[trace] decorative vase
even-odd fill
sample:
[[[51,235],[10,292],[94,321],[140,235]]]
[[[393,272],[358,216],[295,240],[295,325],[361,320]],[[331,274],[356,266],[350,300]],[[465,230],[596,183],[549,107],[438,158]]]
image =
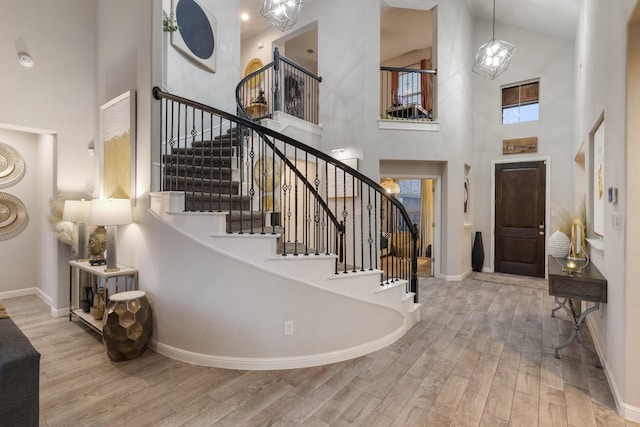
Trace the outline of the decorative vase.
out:
[[[80,306],[83,312],[85,313],[89,313],[92,304],[93,296],[93,292],[92,287],[85,287],[85,299],[80,300]]]
[[[560,230],[560,228],[556,228],[558,229],[549,237],[548,244],[549,255],[558,258],[564,258],[568,256],[570,252],[571,244],[569,237]]]
[[[483,267],[484,259],[484,252],[481,232],[476,232],[472,252],[472,270],[477,272],[481,272]]]

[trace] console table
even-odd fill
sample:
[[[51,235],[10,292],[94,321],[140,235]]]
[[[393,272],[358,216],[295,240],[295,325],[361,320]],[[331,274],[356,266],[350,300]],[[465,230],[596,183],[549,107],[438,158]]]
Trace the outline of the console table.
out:
[[[102,330],[103,320],[95,320],[91,314],[83,311],[80,307],[80,300],[85,296],[81,295],[84,290],[81,285],[81,273],[86,274],[87,278],[84,283],[84,287],[90,287],[94,295],[98,293],[102,294],[104,300],[105,308],[108,302],[110,293],[113,294],[118,292],[138,290],[138,270],[134,268],[118,264],[119,271],[109,272],[105,271],[105,265],[92,265],[87,261],[81,261],[73,260],[68,262],[70,267],[69,290],[69,320],[77,318],[97,332],[102,334]]]
[[[586,346],[580,334],[580,329],[587,316],[600,308],[600,303],[607,303],[607,281],[593,264],[589,263],[581,270],[566,270],[567,259],[561,258],[548,257],[548,276],[549,294],[554,296],[557,307],[552,310],[551,316],[555,318],[555,312],[560,309],[565,309],[573,324],[573,330],[568,340],[554,348],[555,358],[560,358],[559,351],[568,346],[576,339],[595,359],[597,368],[602,366],[598,355],[594,350]],[[581,300],[595,303],[596,304],[581,313]],[[578,261],[576,267],[581,267],[585,263]]]

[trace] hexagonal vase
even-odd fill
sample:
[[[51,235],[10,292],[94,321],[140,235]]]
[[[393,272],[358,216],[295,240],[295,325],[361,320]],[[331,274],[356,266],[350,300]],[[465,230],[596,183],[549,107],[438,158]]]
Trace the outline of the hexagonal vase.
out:
[[[135,359],[145,351],[150,339],[152,331],[152,312],[144,291],[129,291],[115,294],[111,296],[107,308],[106,320],[103,327],[103,341],[108,355],[111,360],[116,362]]]

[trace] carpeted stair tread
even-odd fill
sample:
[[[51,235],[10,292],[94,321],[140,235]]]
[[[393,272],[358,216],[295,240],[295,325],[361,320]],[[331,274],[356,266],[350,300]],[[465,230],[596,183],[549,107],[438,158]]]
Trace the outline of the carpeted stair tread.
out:
[[[179,176],[186,177],[184,176],[208,177],[215,179],[226,181],[230,180],[232,176],[232,169],[227,167],[223,168],[206,166],[192,165],[180,165],[176,167],[173,167],[173,176]]]
[[[212,192],[216,194],[223,194],[223,197],[228,197],[229,194],[238,194],[239,182],[226,180],[221,181],[216,179],[202,178],[194,176],[187,177],[183,176],[173,177],[165,177],[163,185],[165,189],[173,191],[202,192]]]
[[[206,147],[198,147],[186,148],[182,147],[178,148],[172,148],[171,155],[201,156],[210,157],[231,157],[234,153],[234,148],[226,147]]]
[[[180,154],[165,154],[163,157],[163,162],[167,168],[171,168],[174,165],[187,165],[209,167],[218,167],[231,168],[233,158],[228,157],[202,156],[195,156]]]

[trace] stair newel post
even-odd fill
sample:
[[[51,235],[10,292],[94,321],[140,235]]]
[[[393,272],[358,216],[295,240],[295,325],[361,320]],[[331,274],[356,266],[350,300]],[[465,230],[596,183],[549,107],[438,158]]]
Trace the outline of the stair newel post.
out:
[[[320,228],[320,216],[319,201],[315,198],[314,209],[314,221],[315,251],[315,255],[319,255],[319,250],[321,250],[322,231]],[[315,160],[315,177],[314,182],[317,195],[321,193],[319,187],[320,183],[320,179],[318,173],[320,165],[319,163],[319,159],[316,155]]]
[[[303,213],[304,219],[303,228],[303,241],[305,249],[304,255],[309,256],[308,249],[310,241],[310,205],[309,207],[310,195],[308,190],[305,186],[303,197],[303,203],[304,209]],[[308,156],[308,152],[305,152],[305,177],[309,177],[308,171],[309,161]]]
[[[364,268],[364,222],[361,216],[360,225],[360,237],[361,249],[360,247],[361,255],[361,267],[360,271],[365,271]],[[362,187],[362,181],[358,180],[359,185],[360,203],[360,212],[363,212],[363,203],[364,195],[362,192],[363,188]]]
[[[418,303],[419,298],[418,293],[418,283],[417,274],[418,262],[417,258],[418,252],[417,242],[418,240],[417,231],[416,233],[412,233],[412,247],[411,272],[410,287],[410,291],[414,293],[414,303]],[[414,223],[414,230],[418,229],[418,225]]]
[[[274,111],[281,111],[281,104],[280,81],[280,56],[279,52],[278,47],[275,47],[274,52],[274,79],[273,83],[274,93]]]
[[[214,127],[213,122],[214,121],[212,112],[210,115],[210,121],[209,119],[210,126],[211,152],[212,154],[209,159],[210,177],[213,182],[214,170],[214,158],[213,153],[215,148],[213,131]],[[218,191],[217,198],[218,205],[216,210],[221,213],[222,199],[222,191]],[[217,185],[221,188],[223,175],[222,174],[222,168],[218,168],[218,178],[219,184]],[[218,155],[219,159],[221,156],[222,144],[219,144]],[[213,212],[213,198],[211,198],[211,209]]]
[[[295,177],[294,187],[293,202],[294,210],[293,208],[294,225],[293,229],[294,239],[294,248],[293,255],[296,256],[298,255],[298,222],[299,218],[298,213],[298,182],[299,178]],[[297,159],[297,147],[294,147],[294,159],[298,160]]]
[[[345,231],[344,221],[340,221],[340,227],[338,231],[338,241],[337,239],[338,246],[337,250],[338,254],[338,262],[343,263],[345,262],[344,249],[344,229]],[[337,267],[336,269],[336,275],[337,273]]]
[[[378,262],[379,258],[378,253],[378,243],[380,239],[379,235],[382,236],[382,231],[378,229],[378,216],[377,201],[378,199],[374,191],[373,206],[371,206],[371,202],[369,202],[369,207],[370,225],[371,223],[371,211],[373,211],[373,231],[375,234],[373,241],[374,245],[374,249],[373,268],[378,270]],[[369,194],[371,194],[372,189],[369,185]]]
[[[356,251],[357,247],[356,242],[357,242],[356,229],[356,214],[355,216],[356,208],[356,200],[355,193],[356,189],[355,180],[355,176],[351,174],[351,179],[352,183],[351,186],[352,214],[352,230],[353,228],[352,235],[353,241],[352,245],[353,251],[353,268],[352,272],[356,272],[356,263],[357,255]],[[346,175],[346,170],[344,171],[345,175]],[[346,183],[346,178],[344,182]]]

